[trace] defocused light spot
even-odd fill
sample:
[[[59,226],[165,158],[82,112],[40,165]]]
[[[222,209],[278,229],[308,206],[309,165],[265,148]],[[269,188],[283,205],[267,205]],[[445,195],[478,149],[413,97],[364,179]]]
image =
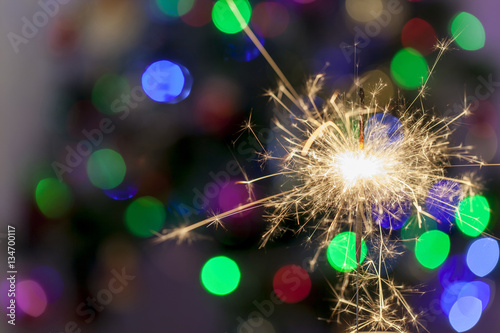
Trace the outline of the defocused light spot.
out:
[[[486,282],[480,281],[474,281],[465,284],[461,289],[459,294],[458,299],[465,297],[470,296],[474,297],[480,300],[482,304],[482,310],[486,309],[490,301],[491,297],[491,287]]]
[[[383,8],[383,3],[379,0],[346,0],[346,9],[351,18],[357,21],[362,22],[368,22],[374,20],[379,17],[382,12]]]
[[[115,151],[110,149],[103,149],[93,152],[87,162],[87,174],[92,184],[97,187],[103,189],[111,189],[120,185],[124,178],[126,171],[126,165],[121,155]]]
[[[195,0],[156,0],[157,6],[164,14],[175,17],[184,15],[188,13],[192,9]]]
[[[451,309],[458,299],[460,293],[462,289],[468,282],[459,281],[446,286],[442,294],[440,299],[440,303],[441,309],[445,315],[449,315]]]
[[[153,63],[146,69],[142,76],[142,85],[143,89],[148,96],[155,101],[173,104],[182,101],[190,94],[192,85],[192,79],[188,70],[182,66],[166,60],[162,60]]]
[[[41,285],[46,293],[47,299],[49,303],[51,303],[59,299],[62,295],[64,288],[64,282],[60,274],[56,270],[51,267],[47,266],[40,266],[31,270],[30,277]]]
[[[478,195],[474,195],[466,198],[461,202],[455,215],[455,218],[457,225],[462,232],[467,235],[473,237],[479,236],[486,228],[490,219],[490,208],[488,202],[485,197]]]
[[[182,21],[191,26],[196,27],[200,27],[205,25],[209,23],[212,19],[211,14],[213,6],[212,0],[195,0],[194,4],[191,10],[187,13],[181,16]]]
[[[420,264],[425,267],[430,269],[434,269],[441,265],[446,259],[449,253],[450,249],[450,240],[448,235],[438,230],[434,230],[426,232],[419,237],[416,243],[415,250],[416,257]]]
[[[388,104],[393,100],[394,96],[394,85],[392,81],[388,75],[381,70],[376,70],[369,71],[360,78],[360,82],[363,82],[363,86],[365,90],[365,98],[366,104],[372,103],[376,103],[379,105],[384,105]],[[376,91],[378,92],[374,95],[371,93]],[[335,65],[335,70],[337,67]]]
[[[473,51],[478,50],[484,47],[485,43],[485,31],[483,26],[479,19],[473,15],[469,13],[465,12],[461,12],[452,20],[451,27],[451,31],[452,35],[455,39],[455,42],[462,48],[466,50]]]
[[[87,1],[84,15],[85,25],[70,16],[68,17],[77,24],[77,28],[82,34],[78,41],[81,44],[78,52],[83,52],[85,58],[97,59],[95,61],[106,61],[102,59],[115,59],[126,54],[132,48],[136,46],[143,33],[146,23],[142,8],[143,1],[127,0],[102,0],[98,1]]]
[[[114,114],[114,107],[117,101],[122,101],[123,98],[129,98],[131,91],[128,81],[124,78],[118,75],[112,74],[105,74],[98,79],[93,87],[91,99],[94,106],[101,112],[105,114]]]
[[[460,186],[457,182],[450,180],[441,180],[432,186],[428,193],[426,200],[426,210],[431,215],[439,222],[438,226],[445,231],[449,230],[462,194],[462,190]]]
[[[273,281],[273,289],[277,296],[283,301],[287,303],[296,303],[301,301],[309,295],[311,288],[311,281],[309,275],[306,270],[297,265],[288,265],[279,269],[274,276]]]
[[[65,183],[53,178],[47,178],[40,181],[37,186],[35,192],[35,200],[40,211],[46,216],[50,218],[57,218],[66,215],[73,205],[73,196],[71,190]]]
[[[391,74],[395,81],[404,89],[415,89],[423,85],[426,81],[428,77],[428,68],[426,60],[419,52],[411,48],[404,48],[397,53],[392,60],[391,65]]]
[[[165,222],[166,214],[163,204],[155,198],[148,196],[144,197],[141,197],[133,201],[127,208],[125,212],[125,222],[128,229],[133,235],[140,237],[149,237],[160,230]]]
[[[215,295],[225,295],[234,291],[238,285],[240,280],[241,274],[237,264],[230,258],[223,256],[218,256],[207,261],[203,267],[201,273],[201,281],[206,290]]]
[[[260,51],[258,49],[247,35],[243,33],[240,34],[228,35],[224,38],[226,42],[225,48],[224,49],[226,54],[230,57],[238,61],[250,61],[254,59],[260,55]],[[257,37],[264,46],[264,39],[258,35]]]
[[[372,209],[372,215],[375,221],[379,224],[384,228],[391,229],[400,229],[405,223],[411,214],[411,203],[408,201],[404,202],[393,202],[388,204],[384,204],[374,205]]]
[[[403,46],[415,49],[423,55],[427,55],[432,52],[437,41],[437,36],[435,31],[433,27],[426,21],[419,18],[413,18],[405,24],[402,30],[401,39]]]
[[[197,99],[195,103],[195,120],[202,130],[210,132],[218,133],[231,123],[231,121],[240,109],[241,99],[241,92],[238,82],[222,77],[213,77],[202,83],[201,92],[197,94]]]
[[[134,184],[127,184],[123,183],[118,186],[112,189],[104,190],[104,193],[109,197],[115,200],[126,200],[132,198],[138,191],[138,187]]]
[[[392,144],[396,145],[400,144],[404,137],[402,125],[398,118],[395,117],[388,113],[378,113],[369,118],[366,124],[365,131],[364,130],[366,144],[368,145],[373,142],[372,149],[374,145],[379,145],[382,143]],[[379,148],[385,148],[384,146]]]
[[[462,297],[454,304],[450,311],[449,316],[449,321],[452,327],[458,332],[464,332],[471,329],[476,325],[480,318],[482,314],[482,308],[481,301],[474,297]]]
[[[246,203],[249,197],[248,190],[245,185],[241,184],[237,184],[233,181],[229,181],[228,183],[220,187],[220,191],[217,198],[218,204],[220,211],[228,211],[238,207]],[[207,192],[208,188],[206,186],[205,191],[205,196],[210,197],[213,195]],[[249,213],[249,211],[245,212],[242,212],[243,216]],[[221,185],[217,185],[218,188]]]
[[[253,10],[251,22],[254,29],[258,34],[266,38],[279,36],[285,31],[289,23],[289,14],[287,8],[283,5],[277,2],[272,2],[261,2],[257,4]]]
[[[474,280],[475,276],[468,267],[466,263],[465,256],[460,254],[449,257],[445,262],[440,268],[438,275],[440,282],[443,287],[450,285],[456,282],[468,282]]]
[[[408,219],[404,225],[401,229],[401,239],[404,240],[404,245],[408,248],[414,250],[417,239],[424,233],[428,231],[437,229],[437,222],[433,219],[424,215],[420,215],[420,221],[418,215],[411,215]]]
[[[295,2],[301,4],[308,4],[313,2],[316,0],[292,0]]]
[[[236,33],[244,29],[248,25],[252,13],[252,9],[250,3],[246,0],[234,0],[234,4],[235,8],[231,8],[232,4],[229,3],[228,0],[218,0],[215,4],[212,11],[212,15],[213,21],[216,27],[221,31],[229,34]],[[242,27],[242,25],[233,11],[233,10],[239,12],[245,23]]]
[[[335,269],[342,272],[349,272],[357,268],[356,257],[356,233],[347,231],[339,234],[333,238],[327,249],[327,258],[331,266]],[[367,253],[367,247],[365,241],[362,239],[360,262],[363,262]]]
[[[473,242],[470,246],[467,252],[466,262],[470,270],[476,275],[480,277],[483,277],[490,273],[496,266],[499,260],[500,252],[499,246],[497,241],[491,238],[482,238]]]
[[[43,314],[47,306],[47,298],[45,292],[41,286],[37,282],[30,280],[25,280],[16,283],[16,302],[20,309],[30,316],[34,317],[38,317]]]

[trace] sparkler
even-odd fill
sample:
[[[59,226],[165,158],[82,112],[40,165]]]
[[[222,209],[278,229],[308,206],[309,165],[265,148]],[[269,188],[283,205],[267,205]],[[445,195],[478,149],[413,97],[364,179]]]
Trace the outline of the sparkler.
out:
[[[159,242],[169,239],[187,239],[191,231],[199,227],[214,224],[222,224],[225,217],[258,207],[266,207],[269,228],[262,237],[261,248],[271,239],[286,230],[282,222],[291,219],[296,221],[296,234],[310,229],[307,240],[318,239],[317,253],[310,262],[311,268],[315,267],[320,254],[330,243],[334,236],[345,230],[356,230],[355,256],[355,273],[347,271],[337,286],[331,286],[336,300],[332,313],[340,321],[340,314],[356,313],[356,323],[349,328],[350,333],[361,330],[407,332],[409,327],[427,330],[421,323],[422,314],[414,312],[405,300],[404,294],[418,290],[397,285],[391,278],[382,278],[387,270],[386,260],[400,254],[391,235],[391,229],[385,231],[373,217],[385,215],[393,222],[411,208],[416,214],[419,228],[425,228],[422,221],[424,216],[443,222],[422,208],[432,186],[440,180],[452,180],[462,185],[461,197],[475,194],[479,187],[467,177],[456,179],[447,178],[445,171],[453,157],[478,166],[484,165],[477,157],[469,155],[470,147],[450,146],[451,125],[469,112],[466,102],[462,112],[453,119],[439,119],[429,113],[424,106],[423,97],[429,80],[424,81],[416,98],[406,108],[401,100],[380,106],[377,102],[377,94],[385,87],[381,81],[372,91],[366,92],[371,95],[370,103],[365,105],[365,93],[359,80],[351,91],[346,93],[334,92],[323,105],[315,104],[316,97],[322,93],[324,76],[319,74],[308,81],[305,94],[300,97],[243,19],[232,0],[227,2],[246,33],[276,72],[281,82],[277,91],[269,91],[268,96],[288,115],[273,122],[283,133],[280,143],[287,153],[283,156],[275,156],[265,151],[261,156],[266,160],[279,160],[280,172],[257,179],[240,182],[251,188],[252,184],[264,178],[283,177],[282,191],[271,196],[249,202],[236,208],[191,225],[167,231],[155,240]],[[438,42],[439,53],[428,75],[430,79],[436,65],[453,40]],[[363,263],[361,257],[361,244],[368,240],[374,249]],[[436,197],[445,210],[453,214],[458,208]],[[356,286],[355,301],[349,287],[354,279]],[[256,138],[249,121],[247,126]],[[352,259],[346,256],[345,263]],[[301,112],[293,111],[296,106]],[[418,101],[421,107],[415,107]]]

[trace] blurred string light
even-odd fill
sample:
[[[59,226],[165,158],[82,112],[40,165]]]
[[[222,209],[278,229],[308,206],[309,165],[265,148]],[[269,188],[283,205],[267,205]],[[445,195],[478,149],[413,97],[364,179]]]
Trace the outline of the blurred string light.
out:
[[[133,202],[132,201],[126,209],[124,218],[126,226],[130,232],[132,234],[139,237],[149,237],[162,228],[166,219],[166,213],[163,204],[158,199],[148,196],[136,198]]]
[[[44,178],[37,184],[35,192],[35,200],[38,207],[44,216],[51,218],[58,218],[66,215],[73,206],[73,195],[68,185],[54,178]]]
[[[404,48],[397,53],[393,58],[391,64],[391,72],[392,76],[399,86],[405,89],[416,89],[422,86],[427,81],[428,75],[428,66],[424,57],[416,50],[412,48]]]
[[[330,243],[327,249],[327,259],[331,266],[336,270],[342,272],[350,272],[356,269],[357,265],[356,260],[356,234],[350,231],[346,231],[335,236]],[[361,246],[361,251],[360,262],[362,263],[366,256],[368,250],[365,242],[363,239]]]
[[[105,190],[114,188],[121,184],[126,174],[126,165],[121,155],[112,149],[101,149],[92,153],[87,162],[87,174],[92,184],[97,187]]]
[[[452,35],[456,37],[455,41],[459,46],[465,50],[473,51],[478,50],[484,47],[486,38],[484,28],[481,22],[478,18],[471,14],[466,12],[461,12],[453,18],[450,28]]]
[[[204,265],[201,272],[201,282],[204,288],[211,293],[217,295],[226,295],[234,291],[237,287],[240,281],[241,275],[239,268],[235,261],[225,256],[219,256],[209,259]]]
[[[363,85],[367,91],[378,91],[376,98],[369,94],[365,97],[366,99],[366,103],[376,102],[380,105],[388,104],[394,99],[395,93],[395,88],[393,83],[389,76],[386,73],[384,69],[377,69],[366,72],[360,79],[360,82],[363,82]]]
[[[275,274],[273,280],[273,289],[276,295],[285,303],[296,303],[302,301],[309,295],[311,288],[311,280],[307,271],[298,265],[288,265],[280,268]]]
[[[474,241],[469,247],[467,253],[466,259],[467,265],[472,272],[479,277],[483,277],[490,273],[496,266],[498,264],[500,253],[498,242],[492,238],[481,238]]]
[[[244,27],[240,23],[234,14],[227,0],[218,0],[214,5],[212,12],[212,18],[215,25],[219,30],[225,33],[229,34],[233,34],[242,31]],[[252,9],[250,3],[246,0],[234,0],[234,4],[248,26],[252,13]]]
[[[436,43],[438,39],[435,31],[431,24],[424,20],[419,18],[413,18],[406,23],[403,28],[401,34],[401,39],[402,43],[405,48],[412,48],[418,51],[423,55],[427,55],[434,51]]]
[[[425,267],[430,269],[434,269],[440,266],[446,259],[450,251],[450,237],[445,233],[438,230],[433,230],[423,233],[417,240],[415,250],[416,257],[420,264]]]
[[[472,237],[477,237],[485,230],[489,222],[491,213],[490,212],[490,208],[488,202],[485,197],[478,195],[470,196],[461,201],[455,214],[456,223],[459,229],[465,234]]]
[[[286,7],[280,3],[276,2],[267,1],[258,3],[253,10],[251,20],[251,25],[257,34],[267,38],[276,37],[285,32],[289,24],[290,16]]]
[[[45,292],[38,282],[31,280],[23,280],[16,283],[16,303],[21,310],[25,313],[33,317],[38,317],[44,313],[47,307],[47,297]]]
[[[91,100],[94,106],[102,113],[110,115],[115,113],[113,108],[116,104],[116,101],[121,101],[125,97],[130,96],[131,92],[130,86],[127,80],[120,75],[108,73],[100,77],[96,82],[92,90]]]
[[[159,102],[173,104],[180,102],[189,96],[192,86],[192,78],[189,71],[185,67],[167,60],[160,60],[147,67],[142,76],[142,87],[146,94],[154,101]]]

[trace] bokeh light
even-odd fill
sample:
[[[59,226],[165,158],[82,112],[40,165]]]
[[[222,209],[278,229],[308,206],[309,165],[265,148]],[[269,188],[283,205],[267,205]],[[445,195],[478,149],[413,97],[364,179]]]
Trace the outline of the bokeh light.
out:
[[[458,296],[458,299],[465,297],[470,296],[474,297],[480,300],[482,304],[482,310],[486,309],[486,308],[490,302],[491,296],[491,288],[489,284],[483,281],[474,281],[467,283],[462,287]]]
[[[404,243],[403,244],[408,248],[414,250],[417,239],[424,233],[428,231],[437,229],[437,222],[433,219],[424,215],[417,216],[416,214],[409,217],[400,231],[401,237]]]
[[[125,212],[125,223],[129,231],[134,235],[140,237],[149,237],[160,230],[165,222],[166,214],[163,204],[155,198],[148,196],[138,198],[131,203],[130,203]]]
[[[187,14],[193,7],[195,0],[156,0],[157,6],[164,14],[175,17],[181,16]]]
[[[444,264],[440,267],[438,275],[441,285],[445,287],[457,282],[469,282],[474,280],[475,276],[473,272],[469,268],[466,263],[465,255],[461,254],[457,254],[450,257],[446,260]]]
[[[129,98],[131,91],[130,85],[126,79],[116,74],[105,74],[98,79],[94,85],[92,92],[91,99],[94,106],[102,113],[110,115],[116,112],[115,108],[118,101],[121,101],[125,98]]]
[[[227,42],[224,49],[226,54],[233,59],[244,62],[250,61],[256,58],[260,55],[260,51],[258,49],[247,35],[243,33],[239,33],[241,34],[226,35],[224,39]],[[264,44],[264,39],[258,35],[257,37],[263,46]]]
[[[104,193],[109,197],[115,200],[126,200],[132,198],[138,191],[138,187],[134,184],[127,184],[123,183],[118,186],[112,189],[104,190]]]
[[[484,47],[486,37],[484,28],[481,22],[478,18],[471,14],[466,12],[462,12],[453,18],[450,28],[452,36],[455,38],[455,42],[462,48],[465,50],[473,51],[478,50]]]
[[[416,257],[420,264],[425,267],[430,269],[434,269],[441,265],[446,259],[449,253],[450,249],[450,239],[448,235],[438,230],[432,230],[424,233],[419,237],[416,243],[415,250]]]
[[[390,145],[396,145],[400,144],[403,139],[404,134],[400,120],[388,113],[377,113],[369,118],[366,124],[365,131],[365,140],[368,145],[370,141],[378,142],[383,141]]]
[[[392,60],[391,65],[391,75],[399,86],[405,89],[415,89],[423,85],[426,81],[428,77],[428,68],[426,60],[419,52],[412,48],[404,48],[397,53]]]
[[[211,22],[212,18],[211,14],[213,6],[212,0],[195,0],[194,4],[189,12],[181,16],[182,21],[191,26],[196,27],[200,27],[205,25]]]
[[[309,295],[311,288],[311,281],[308,272],[298,265],[287,265],[279,269],[274,276],[273,281],[273,290],[280,299],[286,303],[296,303],[301,301]]]
[[[499,261],[500,251],[498,243],[495,239],[491,238],[482,238],[474,241],[470,246],[467,252],[466,261],[469,268],[474,274],[480,277],[483,277],[487,275],[495,268]]]
[[[33,317],[38,317],[44,313],[46,309],[47,305],[47,297],[43,289],[40,284],[35,281],[31,280],[25,280],[17,282],[16,287],[16,302],[20,309],[27,314]]]
[[[405,223],[408,219],[411,214],[411,205],[410,201],[400,202],[401,203],[392,202],[388,204],[376,205],[372,208],[372,215],[375,221],[379,224],[384,228],[391,229],[398,229],[402,228]]]
[[[454,219],[454,215],[462,195],[462,190],[460,185],[456,182],[452,180],[441,180],[433,185],[429,191],[426,200],[426,210],[431,215],[439,222],[438,227],[444,231],[448,231]]]
[[[446,286],[445,287],[441,296],[440,301],[440,305],[441,309],[446,316],[450,315],[449,314],[451,309],[458,299],[459,299],[459,295],[462,289],[467,283],[463,281],[458,281]]]
[[[436,44],[438,40],[436,33],[433,27],[426,21],[422,19],[418,18],[413,18],[405,24],[402,30],[401,35],[401,39],[403,46],[415,49],[423,55],[428,55],[433,51]]]
[[[201,281],[206,290],[215,295],[226,295],[234,291],[238,286],[241,276],[240,271],[236,262],[229,258],[224,256],[218,256],[207,261],[203,267],[201,273]]]
[[[357,21],[362,22],[368,22],[374,20],[379,17],[383,10],[384,6],[381,0],[346,0],[346,8],[347,12],[351,18]]]
[[[188,97],[191,91],[192,83],[192,79],[188,70],[182,66],[166,60],[163,60],[152,63],[144,72],[141,81],[144,92],[154,101],[173,104],[181,101]]]
[[[449,321],[452,327],[458,332],[464,332],[471,329],[476,325],[480,318],[482,314],[482,308],[481,301],[474,297],[462,297],[454,304],[450,311],[449,316]]]
[[[387,74],[383,70],[377,69],[365,73],[360,79],[366,92],[369,92],[365,96],[365,100],[367,104],[372,103],[376,103],[379,105],[385,105],[390,103],[394,98],[395,91],[393,82]],[[378,92],[374,95],[370,93],[374,91]],[[337,69],[337,66],[334,68]]]
[[[335,269],[342,272],[349,272],[357,268],[356,257],[356,233],[348,231],[339,234],[333,238],[327,249],[327,258],[331,266]],[[363,262],[367,253],[367,247],[365,241],[362,239],[360,262]]]
[[[53,218],[58,218],[66,215],[73,206],[73,195],[68,185],[54,178],[44,178],[37,184],[35,192],[35,200],[39,209],[46,217]]]
[[[87,162],[87,173],[90,180],[93,185],[102,189],[111,189],[116,187],[121,184],[125,176],[126,170],[126,165],[121,155],[112,149],[102,149],[94,152],[89,158]]]
[[[260,35],[267,38],[279,36],[285,31],[288,26],[290,18],[287,8],[283,5],[277,2],[266,1],[258,3],[253,10],[251,21],[252,28]]]
[[[231,34],[236,33],[244,29],[248,24],[250,20],[252,13],[252,9],[250,3],[246,0],[234,0],[235,10],[238,10],[246,24],[243,27],[242,25],[233,12],[228,1],[226,0],[218,0],[214,5],[212,12],[212,18],[215,25],[219,30],[225,33]]]
[[[477,195],[467,197],[461,202],[455,215],[456,224],[463,233],[472,237],[477,237],[485,230],[489,222],[491,213],[490,212],[490,208],[488,202],[484,196]]]
[[[47,300],[50,303],[57,301],[62,295],[64,290],[64,281],[58,271],[53,268],[49,266],[39,266],[32,269],[30,273],[30,278],[39,283],[43,288],[46,294]]]

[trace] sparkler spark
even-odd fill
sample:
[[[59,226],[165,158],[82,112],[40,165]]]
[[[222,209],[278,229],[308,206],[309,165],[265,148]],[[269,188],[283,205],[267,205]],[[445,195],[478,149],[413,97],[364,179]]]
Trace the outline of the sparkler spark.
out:
[[[336,91],[320,106],[315,103],[316,98],[323,93],[323,75],[319,74],[307,82],[304,97],[300,97],[244,21],[232,0],[227,1],[244,30],[269,62],[282,82],[277,91],[267,93],[286,116],[277,117],[274,123],[283,132],[279,143],[286,151],[285,156],[275,156],[264,149],[263,160],[278,160],[280,172],[256,179],[241,182],[250,186],[255,182],[268,177],[281,177],[283,190],[271,196],[252,201],[232,210],[158,236],[157,242],[180,237],[186,238],[187,234],[196,228],[214,223],[221,225],[224,218],[257,207],[266,207],[269,227],[262,237],[261,248],[273,237],[285,231],[283,220],[297,220],[296,233],[309,231],[308,239],[317,238],[319,243],[316,255],[310,264],[315,267],[320,252],[325,250],[335,235],[343,231],[356,229],[358,249],[362,239],[371,243],[373,249],[364,262],[359,276],[351,272],[345,273],[338,285],[331,287],[335,297],[332,317],[359,312],[360,323],[350,327],[350,332],[365,330],[408,332],[408,328],[425,329],[421,322],[422,314],[415,313],[405,299],[404,294],[416,290],[397,285],[392,279],[382,278],[387,273],[386,260],[400,254],[391,237],[391,229],[385,231],[373,216],[386,214],[394,220],[410,207],[416,216],[419,228],[423,228],[422,215],[443,222],[422,208],[427,198],[434,195],[429,189],[440,180],[452,180],[461,185],[461,192],[450,194],[462,197],[474,194],[479,188],[468,174],[460,179],[446,178],[446,170],[452,157],[460,159],[471,165],[485,165],[477,157],[469,155],[470,147],[450,146],[451,125],[469,112],[466,104],[462,113],[449,120],[436,118],[424,107],[423,94],[427,89],[428,79],[424,82],[415,100],[405,107],[401,101],[393,101],[387,105],[377,105],[377,94],[385,87],[381,81],[370,93],[372,97],[370,104],[364,105],[364,97]],[[432,76],[437,63],[453,40],[438,42],[436,62],[430,70],[428,77]],[[437,195],[432,198],[453,214],[457,208]],[[350,287],[356,284],[358,278],[359,304],[354,299]],[[352,91],[363,92],[356,85]],[[248,121],[248,128],[258,139]],[[301,111],[293,111],[292,105]],[[414,107],[419,101],[420,107]]]

